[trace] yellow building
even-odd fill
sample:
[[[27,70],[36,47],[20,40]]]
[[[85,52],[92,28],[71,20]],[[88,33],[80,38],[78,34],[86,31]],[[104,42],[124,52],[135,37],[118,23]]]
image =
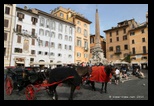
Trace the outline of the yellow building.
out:
[[[143,69],[146,69],[148,65],[148,21],[147,21],[143,23],[138,25],[139,26],[135,28],[130,30],[129,33],[130,37],[129,41],[130,49],[131,56],[130,54],[131,62],[132,66],[137,65],[141,65],[139,66]]]
[[[137,22],[133,19],[129,19],[131,20],[126,20],[118,23],[116,27],[111,27],[113,28],[104,31],[106,35],[106,57],[109,62],[116,63],[118,61],[120,61],[130,53],[129,37],[129,33],[128,33],[130,29],[137,27]]]
[[[17,4],[4,4],[4,66],[10,66],[11,60],[12,43],[13,30],[14,26],[15,19],[16,5]]]
[[[51,13],[53,15],[61,18],[65,20],[65,21],[72,22],[75,24],[75,51],[74,56],[75,54],[75,58],[74,62],[76,63],[80,62],[78,63],[85,62],[89,62],[90,57],[89,53],[90,55],[90,43],[89,45],[90,39],[90,24],[92,23],[81,14],[78,13],[73,10],[72,11],[69,7],[68,9],[62,7],[58,7],[54,9]]]
[[[103,51],[104,55],[105,59],[106,57],[106,42],[103,36],[100,35],[101,47]],[[90,35],[90,58],[92,58],[92,50],[91,50],[95,45],[95,35]]]

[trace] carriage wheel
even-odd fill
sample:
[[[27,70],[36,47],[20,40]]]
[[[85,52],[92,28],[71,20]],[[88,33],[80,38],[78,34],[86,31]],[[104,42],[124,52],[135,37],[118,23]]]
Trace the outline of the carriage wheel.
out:
[[[31,84],[27,86],[26,89],[25,93],[27,100],[34,100],[35,98],[35,89],[33,85]]]
[[[11,95],[13,91],[13,87],[14,89],[13,85],[13,81],[11,77],[7,76],[7,77],[5,81],[5,87],[6,93],[7,95]]]

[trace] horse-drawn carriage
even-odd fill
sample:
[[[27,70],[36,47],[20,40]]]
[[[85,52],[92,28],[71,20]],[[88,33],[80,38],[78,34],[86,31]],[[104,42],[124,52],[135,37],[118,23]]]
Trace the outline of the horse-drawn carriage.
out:
[[[35,84],[42,83],[45,78],[41,75],[43,74],[39,72],[35,72],[34,69],[35,68],[28,67],[24,68],[18,67],[6,67],[7,69],[5,83],[5,90],[7,95],[11,95],[12,94],[14,90],[18,90],[16,91],[19,92],[29,85],[30,84]]]
[[[67,67],[68,68],[61,68],[60,69],[61,64],[51,64],[49,65],[54,65],[55,69],[54,67],[53,69],[49,68],[44,68],[44,71],[42,71],[42,68],[38,67],[27,67],[23,68],[19,67],[7,67],[8,71],[7,70],[6,76],[7,76],[5,80],[5,90],[7,95],[11,95],[15,89],[16,90],[20,91],[23,90],[25,87],[25,93],[27,100],[33,100],[37,97],[35,97],[36,92],[39,92],[41,90],[46,90],[48,94],[51,94],[51,96],[54,91],[55,93],[55,89],[57,85],[69,79],[74,79],[75,77],[74,75],[76,74],[77,77],[77,74],[73,71],[76,71],[72,69]],[[59,77],[62,74],[58,71],[61,71],[67,73],[65,76]],[[49,71],[55,72],[50,75],[50,79],[49,76]],[[51,75],[55,73],[57,74],[54,76]],[[40,64],[38,65],[42,65],[44,64]],[[69,72],[71,73],[68,74],[68,72]],[[58,68],[55,67],[60,67]],[[76,84],[75,86],[77,86]],[[50,87],[50,91],[49,89]],[[54,71],[55,70],[57,71]],[[60,73],[57,73],[58,72]],[[52,86],[54,87],[51,87]]]

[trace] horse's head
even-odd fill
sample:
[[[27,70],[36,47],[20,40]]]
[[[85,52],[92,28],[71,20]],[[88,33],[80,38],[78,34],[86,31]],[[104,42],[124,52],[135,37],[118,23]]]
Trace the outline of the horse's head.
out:
[[[106,72],[109,76],[110,72],[112,75],[115,74],[115,68],[109,65],[108,65],[106,66],[105,67]]]
[[[85,76],[90,75],[91,71],[91,68],[88,66],[84,67],[80,66],[76,66],[75,69],[80,77],[84,77]]]

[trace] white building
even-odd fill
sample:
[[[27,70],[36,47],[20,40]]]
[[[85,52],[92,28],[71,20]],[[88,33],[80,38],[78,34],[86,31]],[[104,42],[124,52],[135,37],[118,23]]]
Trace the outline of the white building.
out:
[[[64,21],[61,19],[57,17],[51,16],[50,14],[37,9],[31,9],[34,11],[38,11],[39,17],[39,18],[38,22],[39,26],[37,30],[38,30],[38,35],[39,39],[37,47],[37,57],[35,61],[36,62],[40,62],[42,61],[48,63],[64,63],[68,64],[70,63],[74,63],[74,30],[75,32],[74,28],[75,28],[74,24]]]
[[[27,7],[24,7],[24,9],[17,7],[16,8],[16,15],[14,31],[13,38],[12,48],[11,65],[14,66],[16,65],[29,66],[31,61],[32,63],[36,58],[36,50],[37,42],[36,44],[37,38],[37,33],[38,20],[38,16],[37,14],[32,12],[31,10],[27,9]]]
[[[14,31],[12,47],[11,66],[18,65],[22,65],[26,67],[30,66],[30,63],[46,62],[47,63],[65,63],[69,64],[70,63],[74,63],[74,36],[75,29],[74,31],[75,26],[74,24],[64,21],[47,13],[37,9],[29,9],[25,6],[24,9],[17,7],[16,10],[16,18]]]
[[[12,41],[13,31],[15,19],[16,15],[15,17],[16,8],[16,4],[4,4],[4,66],[10,66],[11,64],[10,65],[11,61],[11,50],[12,48],[11,44],[12,46]]]

